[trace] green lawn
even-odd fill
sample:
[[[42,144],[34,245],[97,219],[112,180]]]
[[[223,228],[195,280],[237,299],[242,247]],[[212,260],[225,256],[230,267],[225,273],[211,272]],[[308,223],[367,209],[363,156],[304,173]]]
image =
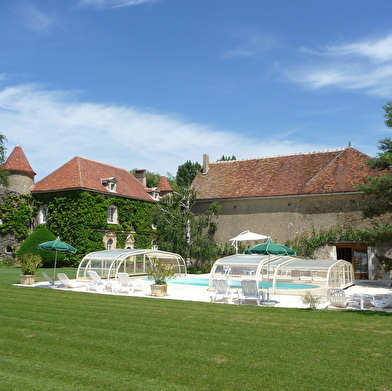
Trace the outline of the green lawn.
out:
[[[0,295],[1,299],[0,324],[0,390],[7,390],[285,390],[391,390],[392,336],[392,314],[370,311],[301,310],[228,305],[82,293],[69,291],[11,286],[19,280],[20,269],[1,267],[0,272]],[[75,269],[62,269],[70,276],[75,275]]]

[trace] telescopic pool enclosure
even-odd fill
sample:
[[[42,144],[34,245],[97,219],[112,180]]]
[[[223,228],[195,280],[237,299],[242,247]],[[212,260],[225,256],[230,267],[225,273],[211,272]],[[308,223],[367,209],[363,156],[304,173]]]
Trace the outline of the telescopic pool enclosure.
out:
[[[96,271],[102,279],[107,279],[116,278],[116,273],[121,272],[136,275],[147,274],[151,265],[151,261],[158,260],[168,264],[173,264],[174,268],[175,274],[179,276],[186,276],[187,271],[184,259],[178,254],[150,249],[115,249],[93,252],[89,253],[84,257],[79,265],[76,276],[77,280],[90,280],[87,271]]]
[[[354,272],[352,264],[343,260],[321,260],[301,259],[289,256],[273,255],[239,254],[219,259],[215,262],[211,270],[210,277],[210,287],[212,287],[212,279],[225,277],[229,280],[235,281],[239,281],[243,279],[255,279],[259,285],[267,285],[270,293],[293,293],[286,289],[280,289],[281,286],[289,283],[293,290],[308,288],[328,289],[333,287],[344,288],[351,286],[355,283],[354,276]]]

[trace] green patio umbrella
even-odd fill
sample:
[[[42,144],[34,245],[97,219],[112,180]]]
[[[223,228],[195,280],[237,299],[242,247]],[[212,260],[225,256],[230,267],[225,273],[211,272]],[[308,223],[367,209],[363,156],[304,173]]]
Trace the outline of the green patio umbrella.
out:
[[[264,243],[260,244],[259,244],[250,248],[246,250],[245,249],[245,254],[249,254],[278,255],[288,255],[295,256],[296,254],[297,253],[293,250],[283,245],[277,244],[270,238]]]
[[[54,280],[55,278],[57,259],[57,253],[58,251],[62,252],[75,253],[78,251],[75,248],[70,245],[66,243],[61,241],[59,237],[58,236],[56,240],[43,243],[40,244],[36,247],[39,249],[55,251],[54,275]]]

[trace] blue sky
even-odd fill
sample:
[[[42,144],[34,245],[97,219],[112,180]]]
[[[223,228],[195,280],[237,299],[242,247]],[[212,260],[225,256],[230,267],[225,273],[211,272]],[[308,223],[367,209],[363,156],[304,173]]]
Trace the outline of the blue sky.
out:
[[[225,155],[248,158],[314,151],[346,147],[350,140],[353,147],[372,156],[376,155],[378,139],[391,136],[384,123],[382,105],[392,99],[392,4],[390,0],[365,1],[317,0],[49,0],[0,0],[0,132],[6,136],[8,154],[17,145],[21,145],[39,180],[77,155],[127,169],[142,168],[162,174],[175,174],[178,166],[188,160],[202,162],[202,154],[209,153],[211,162]]]

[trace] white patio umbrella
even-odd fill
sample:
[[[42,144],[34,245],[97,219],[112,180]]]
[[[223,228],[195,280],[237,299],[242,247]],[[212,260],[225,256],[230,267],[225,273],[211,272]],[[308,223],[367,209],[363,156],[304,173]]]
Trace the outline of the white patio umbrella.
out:
[[[251,232],[247,230],[241,233],[237,236],[229,240],[233,243],[231,243],[235,248],[236,249],[236,253],[238,253],[238,241],[247,241],[264,240],[269,238],[270,237],[264,235]]]

